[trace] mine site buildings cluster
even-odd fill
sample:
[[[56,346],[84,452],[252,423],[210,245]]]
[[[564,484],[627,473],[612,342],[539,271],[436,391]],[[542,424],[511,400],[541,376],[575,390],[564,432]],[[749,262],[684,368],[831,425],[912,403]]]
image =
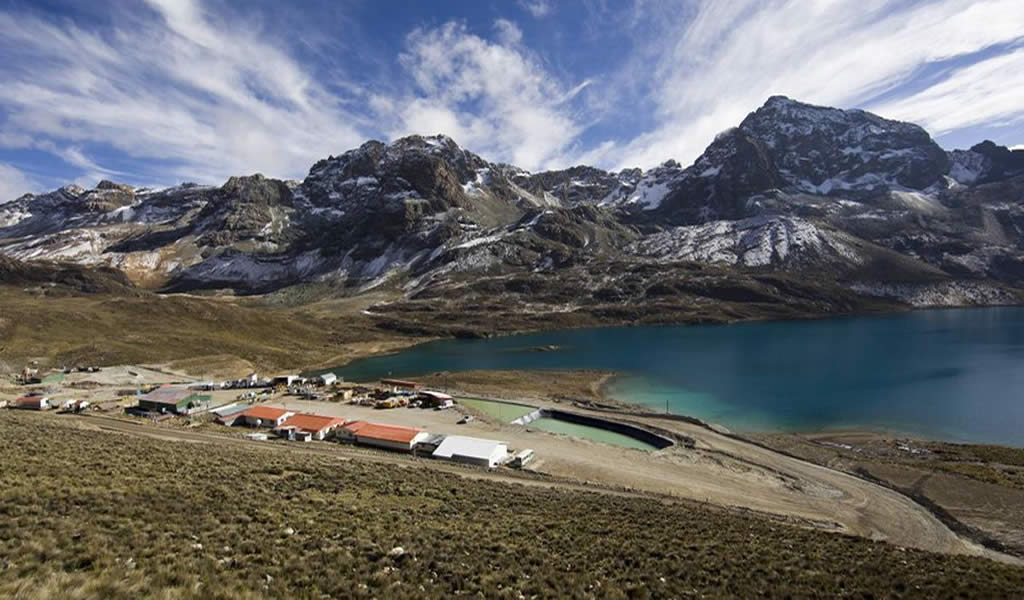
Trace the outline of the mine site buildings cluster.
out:
[[[350,385],[329,372],[308,378],[297,375],[281,375],[263,379],[255,373],[240,379],[221,382],[193,382],[117,390],[122,402],[104,402],[91,408],[98,410],[123,409],[126,414],[160,420],[177,417],[211,416],[213,422],[225,426],[247,427],[257,430],[247,435],[250,439],[265,440],[274,437],[291,441],[333,441],[390,451],[407,453],[488,468],[504,464],[521,467],[534,455],[531,449],[512,456],[505,442],[458,435],[432,433],[420,428],[329,416],[256,403],[273,397],[274,393],[287,393],[309,399],[326,399],[382,409],[403,407],[442,410],[454,407],[455,399],[446,393],[424,389],[416,382],[397,379],[382,379],[377,386]],[[47,393],[36,391],[25,394],[11,403],[11,408],[45,410],[56,407]],[[212,407],[211,390],[244,389],[236,401]],[[83,400],[65,400],[58,406],[67,412],[79,412],[91,406]]]

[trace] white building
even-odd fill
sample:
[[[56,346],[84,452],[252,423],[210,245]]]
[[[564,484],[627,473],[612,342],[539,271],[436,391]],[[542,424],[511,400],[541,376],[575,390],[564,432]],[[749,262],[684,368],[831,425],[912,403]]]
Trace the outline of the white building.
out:
[[[280,375],[282,376],[277,376],[272,379],[271,384],[275,386],[278,385],[283,385],[286,387],[291,387],[297,383],[301,382],[302,378],[297,375]]]
[[[317,377],[318,382],[325,386],[330,386],[337,382],[338,379],[336,374],[329,372],[321,375]]]
[[[503,442],[455,435],[450,435],[445,438],[433,453],[432,457],[486,467],[493,467],[502,462],[506,459],[508,452],[507,444]]]

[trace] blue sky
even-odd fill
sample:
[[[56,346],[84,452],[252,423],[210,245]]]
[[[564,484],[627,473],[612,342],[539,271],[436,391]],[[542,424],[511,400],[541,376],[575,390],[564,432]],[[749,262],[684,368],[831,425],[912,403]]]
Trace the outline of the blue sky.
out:
[[[586,163],[608,168],[650,167],[672,158],[690,164],[718,132],[735,125],[773,93],[839,107],[858,107],[924,125],[945,148],[966,147],[987,137],[1007,146],[1024,145],[1024,3],[1019,0],[857,0],[642,0],[316,1],[300,3],[212,0],[119,0],[88,2],[0,0],[0,201],[74,182],[90,187],[103,178],[143,185],[167,185],[185,181],[220,184],[228,175],[255,173],[301,179],[315,160],[353,148],[368,139],[390,140],[411,133],[444,133],[482,156],[536,170]]]

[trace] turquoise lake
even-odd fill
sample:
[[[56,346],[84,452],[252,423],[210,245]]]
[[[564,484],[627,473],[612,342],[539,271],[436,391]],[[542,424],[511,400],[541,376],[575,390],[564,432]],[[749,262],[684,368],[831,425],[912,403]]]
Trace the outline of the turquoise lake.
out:
[[[657,410],[690,415],[742,431],[810,431],[851,428],[886,430],[933,438],[1024,446],[1024,307],[916,311],[895,315],[804,321],[761,322],[722,326],[621,327],[555,331],[483,340],[446,340],[423,344],[397,354],[359,360],[334,371],[350,380],[370,380],[388,376],[413,376],[436,372],[478,369],[601,369],[621,373],[606,389],[615,398]],[[556,350],[536,351],[537,346],[557,346]]]

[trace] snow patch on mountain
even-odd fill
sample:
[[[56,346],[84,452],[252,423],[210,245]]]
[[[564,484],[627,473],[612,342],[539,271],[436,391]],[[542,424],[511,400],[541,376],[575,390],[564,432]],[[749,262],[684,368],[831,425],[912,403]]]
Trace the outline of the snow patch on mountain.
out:
[[[870,296],[892,298],[916,307],[999,305],[1015,304],[1020,302],[1020,298],[1003,288],[988,283],[965,281],[945,281],[928,283],[896,283],[860,282],[849,285],[850,289],[858,293]]]
[[[987,168],[987,160],[985,156],[977,152],[969,150],[955,150],[950,153],[951,165],[950,176],[959,183],[967,185],[973,184],[983,175]]]
[[[627,250],[639,255],[665,261],[690,261],[754,267],[761,267],[804,262],[809,260],[826,258],[833,261],[858,264],[863,260],[857,251],[844,236],[826,231],[802,218],[760,216],[736,221],[716,221],[700,225],[677,227],[668,231],[650,235],[630,245]]]
[[[672,190],[668,182],[662,181],[654,181],[646,180],[637,185],[633,193],[625,200],[625,204],[635,205],[639,207],[643,210],[653,210],[659,208],[663,200]]]

